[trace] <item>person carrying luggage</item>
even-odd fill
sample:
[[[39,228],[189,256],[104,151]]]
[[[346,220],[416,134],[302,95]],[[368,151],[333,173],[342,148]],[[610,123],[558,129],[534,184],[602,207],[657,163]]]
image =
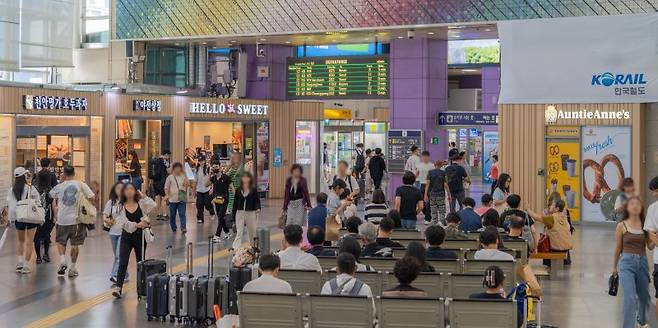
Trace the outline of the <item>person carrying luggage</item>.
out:
[[[41,170],[36,174],[35,181],[33,184],[39,192],[42,206],[44,207],[45,215],[45,223],[38,227],[34,239],[34,244],[36,255],[36,263],[39,264],[43,262],[50,263],[49,251],[51,243],[51,235],[54,225],[53,198],[48,195],[49,191],[57,185],[57,177],[50,167],[50,160],[47,158],[42,158],[40,162],[41,166]],[[43,244],[43,254],[42,256],[41,247]]]

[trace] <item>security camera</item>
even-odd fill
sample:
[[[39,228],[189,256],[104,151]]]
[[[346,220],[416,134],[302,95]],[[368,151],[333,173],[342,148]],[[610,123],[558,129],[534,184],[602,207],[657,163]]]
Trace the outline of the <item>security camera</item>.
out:
[[[415,31],[413,30],[408,30],[407,33],[407,38],[409,39],[413,39],[415,36]]]
[[[256,43],[256,51],[257,57],[264,57],[266,56],[266,52],[265,50],[260,43]]]

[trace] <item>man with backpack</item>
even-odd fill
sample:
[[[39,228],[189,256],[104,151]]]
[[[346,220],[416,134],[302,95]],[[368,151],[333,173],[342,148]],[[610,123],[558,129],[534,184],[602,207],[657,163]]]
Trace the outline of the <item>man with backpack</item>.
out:
[[[353,173],[354,171],[356,179],[360,179],[362,178],[362,174],[366,167],[365,166],[365,158],[364,147],[363,143],[359,143],[358,145],[357,143],[355,150],[354,149],[355,155],[355,163],[353,169]]]
[[[355,275],[357,266],[355,257],[351,254],[345,252],[338,255],[337,260],[337,265],[336,269],[337,273],[336,277],[326,282],[323,286],[320,294],[324,295],[364,296],[372,297],[372,292],[370,287],[362,281],[356,278]]]
[[[79,221],[82,197],[90,199],[95,196],[93,192],[87,184],[75,179],[75,172],[74,167],[68,165],[63,167],[62,181],[51,190],[48,194],[55,200],[56,208],[55,215],[56,231],[56,240],[60,258],[59,270],[57,271],[58,275],[64,275],[68,268],[68,277],[74,277],[78,275],[76,265],[79,253],[79,247],[83,244],[87,234],[87,226]],[[71,247],[71,263],[67,265],[66,253],[67,243],[70,241]]]
[[[337,170],[337,174],[332,178],[332,183],[339,179],[344,181],[346,185],[346,188],[344,193],[349,194],[353,197],[359,195],[360,189],[358,182],[355,177],[352,176],[347,173],[348,165],[349,164],[345,161],[342,160],[338,162]]]
[[[151,181],[153,193],[152,197],[155,201],[157,206],[154,212],[157,216],[157,220],[167,220],[167,205],[164,199],[165,193],[165,189],[164,187],[166,179],[169,173],[171,151],[165,149],[160,156],[151,160],[149,163],[148,174],[149,180]]]
[[[36,263],[39,264],[43,262],[50,262],[49,250],[51,242],[50,236],[54,226],[53,217],[53,198],[49,196],[49,192],[56,186],[58,182],[55,173],[49,168],[50,160],[47,158],[42,158],[40,162],[41,170],[36,174],[36,178],[34,184],[38,191],[39,191],[41,204],[43,205],[45,212],[45,223],[38,227],[35,235],[34,242],[36,257]],[[42,243],[44,252],[42,256],[41,249]]]
[[[460,210],[463,208],[463,202],[465,195],[464,182],[471,182],[465,169],[455,161],[459,158],[459,154],[457,153],[450,158],[450,165],[447,166],[444,171],[447,178],[447,182],[450,193],[450,199],[449,203],[450,207],[450,212],[456,212],[456,203],[458,203]]]

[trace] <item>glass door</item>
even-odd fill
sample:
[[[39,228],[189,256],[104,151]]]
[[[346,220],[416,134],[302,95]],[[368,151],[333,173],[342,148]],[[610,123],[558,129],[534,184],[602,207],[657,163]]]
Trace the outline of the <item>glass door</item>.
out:
[[[338,161],[344,160],[349,164],[348,167],[351,167],[351,163],[352,151],[354,149],[353,138],[352,132],[338,132]]]

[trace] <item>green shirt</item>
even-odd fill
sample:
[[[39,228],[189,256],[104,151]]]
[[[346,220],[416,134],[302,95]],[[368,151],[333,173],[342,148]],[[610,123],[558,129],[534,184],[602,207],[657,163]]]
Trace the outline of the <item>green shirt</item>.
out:
[[[240,164],[239,168],[235,168],[231,167],[227,173],[231,180],[231,185],[234,189],[233,190],[229,189],[229,200],[228,204],[227,213],[231,214],[232,212],[233,204],[235,195],[235,191],[239,189],[241,177],[244,171],[244,165]]]

